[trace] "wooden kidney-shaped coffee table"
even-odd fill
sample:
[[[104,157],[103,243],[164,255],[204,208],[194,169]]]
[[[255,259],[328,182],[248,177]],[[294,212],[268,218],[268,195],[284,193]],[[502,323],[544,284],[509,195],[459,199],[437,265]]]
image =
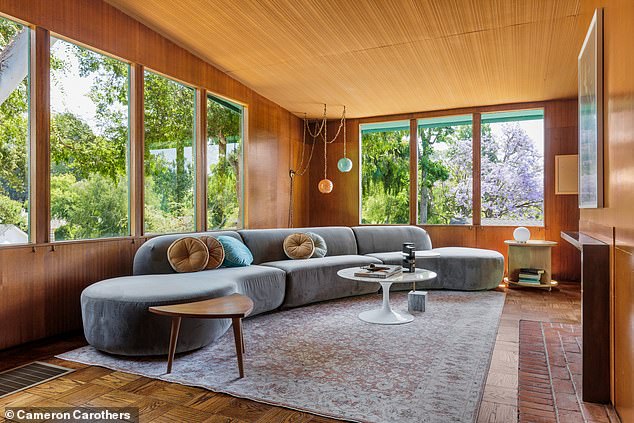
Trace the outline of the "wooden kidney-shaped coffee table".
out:
[[[244,346],[244,342],[242,334],[241,319],[247,316],[252,312],[254,305],[253,301],[249,297],[238,294],[201,301],[188,303],[149,307],[149,311],[156,314],[172,317],[171,333],[168,356],[167,373],[171,373],[172,365],[175,353],[181,321],[182,317],[189,318],[222,319],[231,317],[235,341],[238,365],[240,378],[244,378],[243,362]]]

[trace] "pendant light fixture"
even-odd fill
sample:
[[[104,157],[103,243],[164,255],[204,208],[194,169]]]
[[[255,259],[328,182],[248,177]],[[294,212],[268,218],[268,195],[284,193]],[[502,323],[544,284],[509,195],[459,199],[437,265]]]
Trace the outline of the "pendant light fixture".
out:
[[[343,114],[343,129],[344,133],[343,134],[344,153],[342,158],[338,160],[337,166],[340,172],[346,173],[351,171],[353,166],[353,162],[347,157],[347,144],[346,129],[345,116],[346,110],[344,105]]]

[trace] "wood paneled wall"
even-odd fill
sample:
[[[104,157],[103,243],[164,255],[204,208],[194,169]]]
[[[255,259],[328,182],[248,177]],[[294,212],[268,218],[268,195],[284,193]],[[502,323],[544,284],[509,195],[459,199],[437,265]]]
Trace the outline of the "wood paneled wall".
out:
[[[246,106],[245,163],[245,224],[251,228],[287,226],[290,191],[288,171],[301,142],[302,121],[286,110],[255,92],[236,80],[101,0],[0,0],[0,14],[37,28],[38,35],[47,30],[54,34],[166,75],[190,85],[236,101]],[[84,287],[99,280],[131,273],[133,255],[145,238],[125,238],[114,240],[103,240],[0,248],[0,349],[80,328],[79,295]],[[306,195],[302,188],[307,181],[297,181],[294,210],[296,226],[307,226]],[[41,127],[33,141],[34,152],[46,155],[45,142],[47,123],[33,122]],[[46,233],[41,224],[47,219],[38,219],[38,233]],[[138,227],[142,222],[133,222]],[[35,193],[41,197],[41,190]]]
[[[334,183],[334,191],[327,195],[319,193],[316,187],[319,180],[323,178],[324,166],[323,143],[316,147],[310,173],[309,196],[309,222],[311,226],[344,225],[359,225],[360,208],[359,123],[409,119],[467,113],[524,108],[545,107],[545,226],[541,228],[531,228],[532,237],[536,239],[546,239],[560,242],[553,250],[553,276],[558,280],[579,281],[580,260],[579,252],[569,245],[560,241],[559,234],[561,230],[577,231],[579,215],[576,195],[554,195],[554,156],[560,154],[577,154],[577,104],[575,99],[546,102],[519,104],[427,112],[359,119],[351,119],[347,121],[348,156],[354,163],[353,171],[346,174],[339,172],[336,166],[337,160],[343,156],[343,141],[342,136],[328,146],[328,176]],[[498,250],[506,256],[507,248],[503,241],[512,238],[513,227],[473,226],[448,226],[424,225],[436,247],[457,246],[484,248]],[[327,132],[334,133],[339,122],[331,122]]]
[[[612,245],[611,274],[611,286],[605,288],[611,290],[612,308],[612,363],[613,401],[623,423],[634,423],[634,220],[632,212],[634,208],[634,79],[632,73],[634,66],[634,44],[632,40],[632,28],[634,24],[634,3],[630,0],[585,0],[581,6],[588,26],[595,7],[604,7],[604,205],[603,209],[582,209],[580,216],[580,230]]]

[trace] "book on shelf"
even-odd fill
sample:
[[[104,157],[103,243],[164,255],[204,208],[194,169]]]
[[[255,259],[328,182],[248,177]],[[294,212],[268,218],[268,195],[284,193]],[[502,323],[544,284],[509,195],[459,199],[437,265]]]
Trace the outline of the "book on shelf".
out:
[[[540,285],[541,283],[542,282],[538,279],[528,279],[522,278],[520,277],[518,281],[520,283],[525,284],[529,284]]]
[[[540,275],[544,273],[545,273],[545,269],[535,268],[520,268],[519,271],[520,273],[527,274]]]
[[[376,265],[372,264],[367,266],[362,266],[359,270],[354,273],[354,276],[359,277],[375,278],[380,279],[385,279],[400,273],[402,270],[402,266],[398,265]]]
[[[537,274],[523,273],[519,273],[519,278],[522,279],[537,280],[538,282],[541,278],[541,275]]]

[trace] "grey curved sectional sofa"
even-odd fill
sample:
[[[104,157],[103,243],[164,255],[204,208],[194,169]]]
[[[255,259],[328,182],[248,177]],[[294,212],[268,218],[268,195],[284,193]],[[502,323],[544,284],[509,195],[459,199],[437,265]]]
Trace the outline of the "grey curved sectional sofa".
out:
[[[133,356],[167,354],[170,329],[170,319],[147,312],[150,306],[172,304],[201,300],[239,293],[250,297],[255,304],[252,316],[282,308],[289,308],[327,300],[377,292],[380,286],[338,278],[336,274],[339,269],[377,263],[400,264],[402,242],[414,242],[418,250],[432,250],[432,243],[426,231],[414,226],[360,226],[281,229],[264,229],[164,235],[151,238],[140,247],[134,258],[133,276],[114,278],[92,284],[81,293],[81,306],[85,338],[92,346],[104,352]],[[440,248],[433,250],[441,254],[436,258],[417,259],[417,266],[438,272],[437,279],[416,286],[422,289],[482,290],[495,288],[503,278],[504,264],[503,256],[495,251],[463,248]],[[249,267],[226,268],[190,273],[174,273],[167,259],[167,249],[173,241],[185,235],[190,236],[231,236],[245,243],[254,256],[254,263]],[[229,328],[230,320],[183,319],[180,330],[177,352],[189,351],[206,346],[222,336]],[[319,234],[325,239],[328,249],[326,257],[302,260],[288,260],[283,251],[282,244],[285,237],[292,233],[309,231]],[[402,284],[394,289],[410,289],[409,285]]]

